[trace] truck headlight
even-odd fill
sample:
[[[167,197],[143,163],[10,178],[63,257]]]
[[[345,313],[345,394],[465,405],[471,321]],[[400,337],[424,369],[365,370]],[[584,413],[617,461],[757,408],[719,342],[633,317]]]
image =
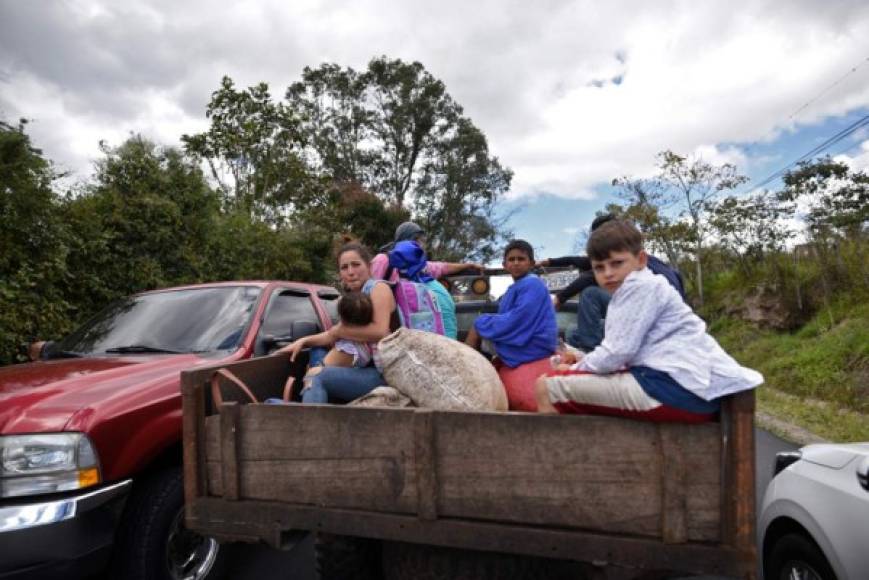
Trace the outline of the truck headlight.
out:
[[[11,497],[59,492],[80,489],[98,484],[101,480],[98,458],[94,449],[87,436],[81,433],[53,433],[49,434],[14,435],[0,436],[0,497],[6,498]]]

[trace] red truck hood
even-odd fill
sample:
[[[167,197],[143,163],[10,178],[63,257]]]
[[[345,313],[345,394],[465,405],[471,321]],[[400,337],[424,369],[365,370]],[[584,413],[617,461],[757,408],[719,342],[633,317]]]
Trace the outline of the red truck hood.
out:
[[[179,395],[180,371],[215,361],[192,354],[186,355],[146,355],[111,357],[93,357],[44,361],[9,366],[0,368],[0,434],[62,431],[77,412],[98,406],[102,409],[123,405],[125,400]]]

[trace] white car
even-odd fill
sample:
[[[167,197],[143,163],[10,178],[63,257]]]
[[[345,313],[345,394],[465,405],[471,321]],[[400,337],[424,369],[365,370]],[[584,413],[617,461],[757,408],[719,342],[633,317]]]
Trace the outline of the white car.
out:
[[[869,580],[869,443],[808,445],[797,451],[778,454],[773,478],[765,493],[759,525],[760,545],[765,580]]]

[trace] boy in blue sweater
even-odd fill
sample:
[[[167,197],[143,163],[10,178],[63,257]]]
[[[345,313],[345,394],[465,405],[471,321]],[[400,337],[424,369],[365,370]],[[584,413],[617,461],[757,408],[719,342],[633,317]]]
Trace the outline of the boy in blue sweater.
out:
[[[478,316],[466,340],[466,344],[478,349],[482,338],[491,341],[501,362],[508,367],[513,368],[551,356],[556,351],[558,330],[552,302],[545,284],[531,271],[534,266],[534,252],[530,244],[523,240],[513,240],[505,247],[503,266],[513,278],[514,282],[500,299],[498,313]]]

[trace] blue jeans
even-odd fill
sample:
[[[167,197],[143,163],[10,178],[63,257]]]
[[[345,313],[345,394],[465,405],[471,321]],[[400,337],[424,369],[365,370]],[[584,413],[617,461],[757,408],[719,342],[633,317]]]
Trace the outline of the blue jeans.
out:
[[[612,295],[598,286],[590,286],[582,291],[578,304],[577,319],[577,327],[568,339],[569,344],[586,352],[593,350],[602,342],[604,335],[605,321],[608,305]]]
[[[302,395],[302,402],[310,404],[323,404],[328,403],[330,398],[337,399],[348,402],[368,393],[376,387],[385,384],[385,380],[375,366],[361,367],[324,367],[321,372],[312,379],[311,387],[304,391]]]

